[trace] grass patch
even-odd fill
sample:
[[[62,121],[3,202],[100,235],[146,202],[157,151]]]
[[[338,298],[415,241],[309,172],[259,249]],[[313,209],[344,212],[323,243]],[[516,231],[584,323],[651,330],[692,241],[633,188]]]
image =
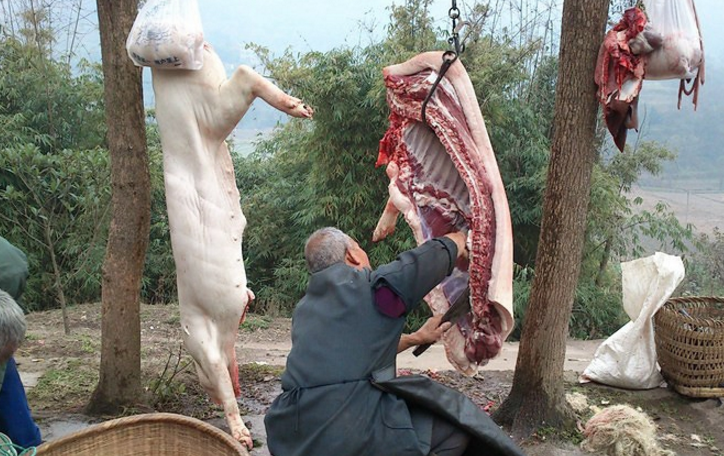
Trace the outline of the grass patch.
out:
[[[247,363],[249,364],[240,365],[239,370],[239,375],[240,381],[246,383],[251,382],[256,383],[266,381],[271,377],[280,377],[285,368],[281,366],[274,366],[265,364],[253,363]]]
[[[535,437],[542,441],[550,441],[569,442],[577,446],[584,440],[583,434],[575,430],[569,429],[561,429],[549,426],[545,426],[538,429],[535,433]]]
[[[180,324],[180,313],[176,313],[168,317],[164,322],[164,323],[175,326]]]
[[[98,366],[88,366],[88,362],[77,359],[69,359],[64,364],[48,370],[38,381],[37,385],[28,391],[28,398],[34,407],[41,409],[65,408],[70,408],[85,405],[99,381]]]
[[[76,340],[80,343],[80,350],[85,353],[92,354],[98,352],[100,349],[100,340],[95,340],[89,335],[79,335]]]
[[[151,390],[158,381],[158,377],[150,380],[147,384],[147,389],[151,395],[150,399],[155,411],[181,414],[203,420],[224,416],[221,407],[211,402],[207,393],[203,390],[195,373],[187,371],[180,371],[171,379],[166,379],[161,388],[157,389],[156,394],[151,394]]]
[[[262,316],[253,316],[247,315],[246,320],[239,326],[242,330],[251,332],[262,329],[268,329],[272,321],[272,317]]]

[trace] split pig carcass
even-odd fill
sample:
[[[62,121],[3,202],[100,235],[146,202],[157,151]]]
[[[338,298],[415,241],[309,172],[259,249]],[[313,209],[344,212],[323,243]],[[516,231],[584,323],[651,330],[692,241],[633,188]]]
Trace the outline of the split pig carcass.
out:
[[[204,45],[204,65],[197,71],[152,69],[157,119],[161,137],[166,198],[173,255],[176,267],[183,342],[194,360],[200,382],[213,400],[223,406],[226,420],[234,438],[252,447],[250,432],[242,421],[236,398],[240,394],[235,347],[235,341],[239,325],[253,294],[248,288],[242,253],[242,237],[246,222],[241,206],[232,161],[225,140],[244,115],[255,98],[259,97],[272,106],[292,116],[310,118],[313,110],[298,99],[288,95],[248,67],[240,66],[228,80],[221,60],[209,45]]]
[[[443,52],[427,52],[402,63],[384,68],[383,73],[387,91],[387,101],[391,111],[389,128],[380,143],[377,166],[385,165],[389,183],[389,198],[373,235],[373,240],[377,242],[393,232],[400,212],[411,228],[417,243],[454,231],[468,231],[469,259],[457,261],[453,273],[424,298],[435,315],[443,314],[469,286],[471,311],[444,334],[443,340],[448,360],[457,370],[467,375],[473,375],[478,367],[497,355],[514,325],[512,305],[513,243],[508,201],[497,164],[472,84],[462,64],[456,59],[445,73],[426,104],[425,113],[426,124],[422,120],[422,105],[439,73],[442,61]]]

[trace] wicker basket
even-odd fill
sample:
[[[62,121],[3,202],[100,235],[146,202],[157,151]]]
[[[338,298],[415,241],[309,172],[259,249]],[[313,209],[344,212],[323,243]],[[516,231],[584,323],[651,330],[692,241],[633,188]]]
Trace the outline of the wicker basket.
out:
[[[246,449],[228,434],[213,426],[197,419],[171,413],[153,413],[115,419],[94,425],[56,440],[45,443],[37,447],[37,456],[190,456],[209,455],[248,456]]]
[[[724,397],[724,298],[716,297],[683,297],[669,299],[655,315],[654,319],[656,344],[658,360],[663,377],[681,394],[693,397]]]

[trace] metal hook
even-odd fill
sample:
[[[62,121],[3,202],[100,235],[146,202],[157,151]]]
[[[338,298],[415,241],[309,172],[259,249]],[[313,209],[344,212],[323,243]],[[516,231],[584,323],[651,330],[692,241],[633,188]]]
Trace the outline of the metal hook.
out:
[[[438,76],[432,86],[429,92],[423,102],[421,108],[421,121],[425,124],[427,124],[426,117],[426,108],[428,103],[442,79],[447,71],[453,63],[457,60],[458,56],[456,52],[448,50],[443,54],[442,58],[443,62],[440,68]]]

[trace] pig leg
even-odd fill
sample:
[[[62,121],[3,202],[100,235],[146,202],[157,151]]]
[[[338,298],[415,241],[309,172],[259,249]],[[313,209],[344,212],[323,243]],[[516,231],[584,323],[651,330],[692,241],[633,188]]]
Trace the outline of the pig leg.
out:
[[[255,299],[255,295],[251,289],[247,288],[246,290],[248,302],[242,314],[239,322],[239,326],[241,326],[245,320],[247,311],[249,307],[249,304]]]
[[[377,224],[372,237],[373,242],[377,242],[386,238],[386,237],[394,232],[396,223],[399,215],[399,211],[390,197],[387,201],[384,211]]]
[[[184,344],[194,360],[201,385],[210,395],[212,400],[223,407],[225,418],[230,430],[231,435],[251,449],[253,444],[250,432],[241,418],[236,396],[240,391],[238,383],[238,368],[234,348],[234,339],[221,341],[221,336],[214,325],[209,324],[208,317],[200,316],[195,316],[182,323],[184,331]],[[195,328],[194,337],[190,337],[188,330],[189,326]],[[223,350],[209,350],[208,347],[218,347],[223,346]]]
[[[383,239],[394,231],[398,214],[401,213],[412,230],[415,239],[418,245],[424,242],[421,223],[415,204],[401,191],[398,185],[398,178],[400,171],[398,164],[393,161],[387,165],[386,172],[390,180],[388,187],[389,198],[384,211],[373,234],[373,241],[377,241]]]
[[[222,92],[229,92],[229,99],[233,100],[241,96],[246,102],[246,106],[250,105],[253,100],[258,97],[261,98],[271,106],[294,117],[309,118],[313,117],[313,109],[309,106],[305,104],[298,98],[290,96],[251,68],[242,64],[236,70],[228,81],[221,88]]]

